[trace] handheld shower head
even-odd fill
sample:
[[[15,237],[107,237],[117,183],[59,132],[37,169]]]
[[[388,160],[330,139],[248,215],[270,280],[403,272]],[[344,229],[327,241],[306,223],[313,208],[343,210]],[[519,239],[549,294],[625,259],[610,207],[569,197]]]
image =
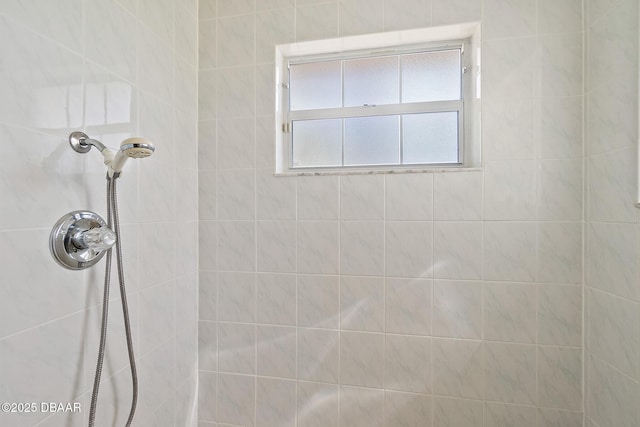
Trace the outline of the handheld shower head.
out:
[[[103,154],[104,163],[108,168],[108,177],[118,177],[122,170],[127,159],[130,158],[142,158],[150,156],[155,151],[155,147],[151,141],[138,137],[133,137],[125,139],[121,144],[119,150],[115,151],[107,147],[99,141],[91,138],[87,134],[77,131],[70,134],[69,138],[69,142],[74,151],[81,153],[88,153],[93,145]]]
[[[113,159],[109,164],[109,171],[108,169],[109,176],[113,176],[117,174],[120,174],[127,159],[130,158],[141,158],[148,157],[154,153],[155,147],[151,141],[138,137],[134,137],[123,140],[120,147]]]
[[[120,150],[127,156],[131,158],[142,158],[150,156],[155,151],[155,147],[151,141],[138,137],[133,137],[124,140],[121,144]]]

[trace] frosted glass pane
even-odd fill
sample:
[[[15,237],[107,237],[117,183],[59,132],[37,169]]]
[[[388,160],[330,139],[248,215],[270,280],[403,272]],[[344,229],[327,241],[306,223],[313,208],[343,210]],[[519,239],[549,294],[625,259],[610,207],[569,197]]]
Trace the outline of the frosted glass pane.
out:
[[[442,112],[440,113],[412,114],[403,116],[403,163],[407,164],[426,163],[458,163],[458,112]]]
[[[399,164],[399,116],[375,116],[373,117],[366,117],[345,119],[345,150],[344,159],[345,165],[365,165],[388,164]]]
[[[384,57],[348,60],[344,64],[344,102],[346,107],[355,106],[361,106],[365,104],[374,105],[391,104],[395,104],[399,103],[399,60],[397,56]]]
[[[326,62],[299,64],[294,64],[290,66],[290,110],[297,110],[342,107],[342,72],[341,61],[330,61]]]
[[[342,162],[342,119],[329,119],[323,120],[293,121],[292,126],[293,140],[292,155],[293,167],[316,166],[340,166]]]
[[[460,50],[446,50],[406,55],[402,57],[402,103],[417,102],[426,102],[442,100],[456,100],[461,98],[461,73]]]

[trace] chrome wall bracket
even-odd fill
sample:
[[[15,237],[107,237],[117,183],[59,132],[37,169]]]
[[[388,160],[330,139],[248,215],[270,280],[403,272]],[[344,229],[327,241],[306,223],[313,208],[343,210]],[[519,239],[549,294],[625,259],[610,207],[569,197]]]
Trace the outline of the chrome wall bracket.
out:
[[[88,153],[91,149],[91,145],[85,142],[85,141],[89,139],[88,135],[83,132],[79,131],[75,131],[70,134],[69,138],[69,142],[71,146],[76,152],[81,153]]]
[[[67,269],[80,270],[90,267],[97,263],[116,242],[116,235],[107,225],[103,218],[94,212],[81,210],[68,213],[59,219],[54,226],[50,235],[50,248],[52,255],[56,262]]]

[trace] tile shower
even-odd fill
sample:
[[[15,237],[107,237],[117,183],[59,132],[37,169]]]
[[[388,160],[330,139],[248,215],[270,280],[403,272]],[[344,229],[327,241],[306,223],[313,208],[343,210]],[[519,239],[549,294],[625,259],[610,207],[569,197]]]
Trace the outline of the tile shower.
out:
[[[638,109],[638,0],[229,0],[115,0],[53,0],[41,3],[7,0],[0,3],[0,95],[0,154],[7,160],[0,170],[0,248],[2,272],[0,291],[0,401],[77,401],[88,409],[98,336],[101,271],[65,272],[53,262],[46,246],[50,227],[61,214],[78,207],[104,212],[104,170],[95,157],[77,156],[64,144],[70,131],[83,129],[112,146],[127,136],[140,134],[154,141],[159,150],[145,164],[131,164],[120,191],[125,251],[141,387],[135,425],[219,427],[400,426],[441,427],[640,427],[640,239],[634,202]],[[274,177],[274,44],[440,25],[481,20],[483,28],[483,170],[451,173]],[[114,307],[97,425],[122,425],[131,397],[121,321]],[[86,425],[86,411],[81,415],[41,414],[18,418],[0,412],[0,425],[53,427]]]
[[[71,402],[81,404],[82,413],[0,413],[0,426],[86,426],[98,344],[104,263],[85,272],[61,269],[49,254],[48,241],[51,228],[60,216],[75,209],[89,209],[106,215],[105,170],[97,151],[82,155],[72,152],[66,140],[71,131],[83,130],[113,148],[128,136],[143,135],[158,147],[150,163],[129,163],[119,186],[125,272],[141,392],[133,425],[178,426],[196,425],[197,367],[197,1],[69,0],[35,2],[6,0],[0,1],[0,156],[5,160],[0,172],[0,247],[2,274],[0,281],[0,401],[10,402]],[[124,425],[131,401],[131,386],[118,292],[112,283],[112,309],[96,426]]]
[[[199,21],[199,186],[200,203],[199,426],[417,426],[556,427],[601,426],[640,426],[639,422],[640,324],[636,211],[633,206],[637,109],[637,1],[521,0],[260,0],[230,1],[200,1]],[[274,44],[464,22],[482,21],[483,170],[454,173],[274,177]]]

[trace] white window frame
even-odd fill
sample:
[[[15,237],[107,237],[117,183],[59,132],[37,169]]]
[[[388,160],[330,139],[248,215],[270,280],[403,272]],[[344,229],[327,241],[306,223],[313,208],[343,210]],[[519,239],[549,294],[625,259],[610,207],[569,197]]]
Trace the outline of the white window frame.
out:
[[[470,23],[449,26],[391,32],[281,45],[276,46],[276,111],[275,118],[276,148],[276,174],[295,174],[335,172],[426,170],[432,169],[476,167],[480,165],[480,23]],[[461,77],[466,83],[462,85],[462,100],[425,102],[425,103],[348,107],[332,109],[289,111],[289,95],[288,90],[289,64],[328,60],[403,54],[407,53],[453,49],[462,49],[461,62],[467,74]],[[361,117],[436,112],[441,111],[457,111],[459,115],[459,164],[407,164],[317,167],[292,167],[292,141],[289,124],[293,120],[317,118],[336,118]]]

